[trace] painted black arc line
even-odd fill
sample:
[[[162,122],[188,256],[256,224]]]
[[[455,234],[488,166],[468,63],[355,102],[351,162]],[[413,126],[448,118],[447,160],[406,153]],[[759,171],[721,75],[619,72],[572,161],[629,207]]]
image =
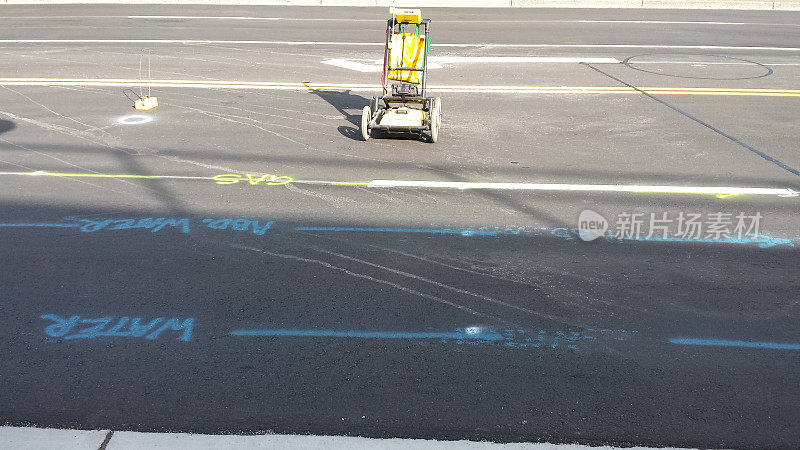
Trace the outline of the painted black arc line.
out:
[[[744,148],[756,154],[764,159],[773,163],[787,171],[795,175],[800,176],[800,171],[789,166],[781,161],[776,159],[769,155],[760,151],[736,138],[680,109],[661,99],[645,91],[588,63],[580,63],[606,76],[607,77],[635,90],[653,100],[675,111],[688,118],[720,135]]]
[[[688,79],[717,80],[743,80],[763,78],[773,74],[772,68],[757,62],[744,59],[722,55],[703,54],[699,55],[689,55],[692,56],[702,56],[735,60],[751,64],[765,69],[765,73],[754,76],[729,78],[727,77],[710,77],[688,76],[684,76],[666,73],[661,73],[644,69],[637,66],[635,61],[631,61],[632,59],[644,56],[667,55],[672,55],[665,53],[649,53],[647,54],[635,55],[625,58],[621,63],[630,69],[655,75],[668,77]]]

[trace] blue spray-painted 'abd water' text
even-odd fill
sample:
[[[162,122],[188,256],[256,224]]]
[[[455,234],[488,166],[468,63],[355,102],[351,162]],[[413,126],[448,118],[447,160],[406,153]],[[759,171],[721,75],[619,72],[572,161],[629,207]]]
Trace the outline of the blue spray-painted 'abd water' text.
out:
[[[169,218],[161,217],[157,218],[150,217],[146,218],[98,219],[70,219],[79,222],[78,229],[82,232],[90,233],[102,230],[112,231],[141,229],[145,229],[155,233],[167,228],[176,229],[183,233],[190,233],[192,229],[192,220],[188,218]],[[253,220],[242,218],[230,218],[214,219],[209,218],[201,220],[207,228],[215,230],[250,231],[256,235],[263,235],[274,225],[273,221],[262,223],[257,220]]]

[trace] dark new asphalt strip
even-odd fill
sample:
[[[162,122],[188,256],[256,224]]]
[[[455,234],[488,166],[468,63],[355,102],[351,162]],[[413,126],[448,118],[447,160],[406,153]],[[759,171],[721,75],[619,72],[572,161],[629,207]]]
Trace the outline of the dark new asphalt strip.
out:
[[[359,141],[360,111],[378,91],[260,90],[170,86],[153,89],[161,107],[149,112],[133,111],[121,87],[80,85],[4,86],[0,91],[0,260],[0,419],[6,424],[69,428],[210,433],[299,433],[421,438],[701,447],[794,448],[799,440],[800,368],[798,230],[798,99],[785,93],[742,96],[736,89],[797,89],[797,53],[763,49],[797,47],[800,22],[796,13],[596,10],[460,10],[431,9],[438,43],[553,44],[667,46],[671,49],[570,47],[434,48],[438,56],[605,57],[642,66],[567,63],[445,64],[429,73],[436,86],[633,87],[639,94],[441,92],[444,111],[440,140],[434,145],[406,135]],[[103,39],[132,38],[364,42],[381,41],[386,10],[258,7],[56,5],[0,7],[0,39]],[[377,84],[379,74],[323,64],[326,59],[380,59],[380,47],[210,44],[153,44],[153,79],[176,80]],[[1,78],[136,79],[141,44],[1,43]],[[578,217],[588,209],[608,221],[609,233],[589,243],[580,239]],[[129,15],[274,17],[288,19],[359,19],[348,26],[328,20],[133,19]],[[767,188],[769,195],[693,192],[690,187]],[[700,236],[676,237],[677,228],[696,213],[706,227]],[[738,216],[760,219],[756,237],[735,234]],[[645,87],[713,89],[715,94],[656,94]],[[672,236],[648,236],[650,222],[666,217]],[[713,236],[713,218],[729,220],[730,237]],[[614,237],[638,213],[643,227]],[[514,189],[475,188],[475,183],[516,183]],[[435,182],[469,183],[444,189]],[[686,49],[706,45],[741,48]]]

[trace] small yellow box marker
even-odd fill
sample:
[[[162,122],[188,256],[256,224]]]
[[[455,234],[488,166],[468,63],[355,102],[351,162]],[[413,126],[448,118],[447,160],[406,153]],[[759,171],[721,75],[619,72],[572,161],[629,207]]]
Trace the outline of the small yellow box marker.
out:
[[[142,97],[134,101],[134,108],[137,110],[145,111],[153,109],[158,107],[158,102],[157,97],[153,97],[145,96],[147,97]]]
[[[390,12],[394,14],[397,22],[405,23],[420,24],[422,20],[421,11],[420,9],[405,9],[391,8]]]

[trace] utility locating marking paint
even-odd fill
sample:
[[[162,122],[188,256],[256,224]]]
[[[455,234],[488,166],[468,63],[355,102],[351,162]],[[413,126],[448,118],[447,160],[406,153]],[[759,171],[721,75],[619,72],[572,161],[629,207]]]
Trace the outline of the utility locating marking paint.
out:
[[[474,229],[472,228],[391,228],[369,227],[296,227],[295,231],[323,231],[346,232],[362,232],[385,233],[401,233],[424,234],[458,235],[465,236],[498,236],[502,234],[498,229],[493,229],[490,227]]]
[[[0,84],[11,86],[79,86],[108,87],[140,87],[138,86],[181,88],[270,90],[291,90],[306,91],[310,89],[323,90],[377,91],[381,85],[345,83],[280,82],[260,81],[149,80],[131,79],[89,79],[67,78],[0,78]],[[502,85],[431,85],[426,88],[435,92],[464,93],[552,94],[612,94],[641,95],[645,92],[655,95],[745,96],[788,97],[800,97],[800,89],[723,88],[659,87],[642,87],[635,89],[625,86],[524,86]]]
[[[726,347],[760,349],[787,350],[800,350],[800,343],[759,342],[755,341],[732,340],[720,339],[696,338],[670,338],[669,342],[675,344],[697,346]]]
[[[166,227],[175,227],[183,233],[190,233],[190,220],[186,218],[177,219],[160,217],[162,218],[121,219],[77,219],[77,221],[82,223],[78,231],[92,233],[106,228],[111,231],[121,230],[142,229],[147,229],[154,233],[158,232]]]
[[[118,337],[141,338],[148,340],[155,340],[165,331],[182,331],[178,340],[185,341],[191,340],[194,326],[194,318],[183,319],[175,318],[166,319],[159,317],[144,322],[141,318],[133,318],[126,316],[117,319],[111,316],[96,318],[87,318],[77,315],[63,317],[55,314],[44,314],[40,318],[54,322],[44,328],[44,332],[47,337],[62,340],[85,339],[92,339],[102,337]]]
[[[216,184],[221,185],[225,185],[236,184],[245,181],[250,185],[264,185],[271,186],[288,184],[294,181],[292,177],[284,176],[278,176],[270,174],[261,175],[245,174],[247,175],[231,174],[223,174],[212,177]]]
[[[241,337],[307,338],[356,339],[412,340],[423,346],[433,343],[480,346],[499,346],[513,348],[543,348],[547,349],[566,348],[577,351],[582,349],[589,343],[595,343],[600,338],[622,341],[637,333],[636,331],[603,329],[599,330],[589,329],[583,332],[564,330],[559,331],[543,330],[505,329],[498,331],[488,327],[472,326],[464,328],[458,328],[453,331],[388,331],[313,329],[241,329],[231,331],[231,335]]]
[[[297,226],[292,230],[302,232],[321,232],[419,234],[424,235],[453,235],[465,237],[547,237],[576,242],[581,241],[581,230],[573,228],[561,227],[552,228],[527,226],[488,226],[468,228],[438,228],[374,227],[310,226]],[[8,223],[0,223],[0,230],[18,228],[62,228],[75,229],[83,233],[110,232],[146,230],[156,233],[166,229],[185,234],[191,233],[197,225],[196,219],[184,218],[147,217],[143,218],[112,218],[94,217],[90,218],[72,216],[64,218],[64,223],[49,222],[43,223],[30,222]],[[754,245],[761,248],[782,247],[795,247],[795,240],[761,234],[748,234],[705,238],[670,236],[665,237],[657,235],[649,236],[645,234],[617,236],[611,229],[598,237],[608,242],[643,242],[744,245]],[[243,218],[205,218],[200,221],[200,228],[262,236],[272,229],[276,222],[254,220]]]
[[[155,233],[166,227],[174,227],[185,234],[191,233],[192,219],[188,218],[165,218],[116,219],[76,219],[84,224],[78,229],[82,232],[94,232],[106,229],[110,231],[142,229],[147,229]],[[257,220],[253,220],[242,218],[228,218],[216,219],[206,218],[201,221],[208,229],[247,232],[260,236],[265,234],[275,222],[271,221],[262,223]]]
[[[79,224],[61,223],[0,223],[0,228],[29,228],[33,227],[52,228],[72,228],[79,227]]]
[[[798,197],[798,192],[788,188],[737,187],[723,186],[634,185],[607,185],[585,184],[540,183],[484,182],[463,182],[408,180],[336,181],[299,180],[289,176],[268,174],[222,174],[214,176],[146,175],[86,173],[69,173],[36,171],[34,172],[0,172],[0,176],[66,177],[79,178],[113,178],[148,179],[157,180],[161,179],[210,180],[218,185],[273,186],[285,185],[290,183],[301,184],[379,188],[448,189],[467,190],[472,189],[589,192],[614,192],[640,194],[666,194],[713,195],[722,198],[743,195],[770,195],[782,197]]]
[[[508,237],[513,236],[536,237],[553,237],[564,240],[580,241],[580,230],[575,228],[557,227],[553,228],[522,226],[493,227],[489,226],[473,228],[405,228],[318,226],[311,227],[295,227],[296,231],[339,232],[350,233],[386,233],[409,234],[454,235],[467,237],[480,236]],[[771,236],[761,234],[757,235],[748,234],[741,237],[735,236],[721,236],[717,238],[699,238],[671,236],[665,237],[656,235],[652,236],[641,235],[618,237],[610,230],[601,236],[602,240],[609,242],[632,242],[685,243],[725,244],[730,245],[754,245],[760,248],[769,248],[779,246],[795,248],[795,241],[791,239]]]
[[[170,229],[186,234],[190,233],[196,224],[191,218],[173,218],[157,217],[135,218],[83,218],[71,216],[64,219],[67,223],[0,223],[0,228],[74,228],[83,233],[94,233],[102,230],[107,231],[115,231],[148,230],[154,234],[165,229]],[[262,221],[243,218],[207,218],[200,220],[206,229],[217,230],[225,230],[249,233],[259,236],[264,235],[273,225],[275,221]]]

